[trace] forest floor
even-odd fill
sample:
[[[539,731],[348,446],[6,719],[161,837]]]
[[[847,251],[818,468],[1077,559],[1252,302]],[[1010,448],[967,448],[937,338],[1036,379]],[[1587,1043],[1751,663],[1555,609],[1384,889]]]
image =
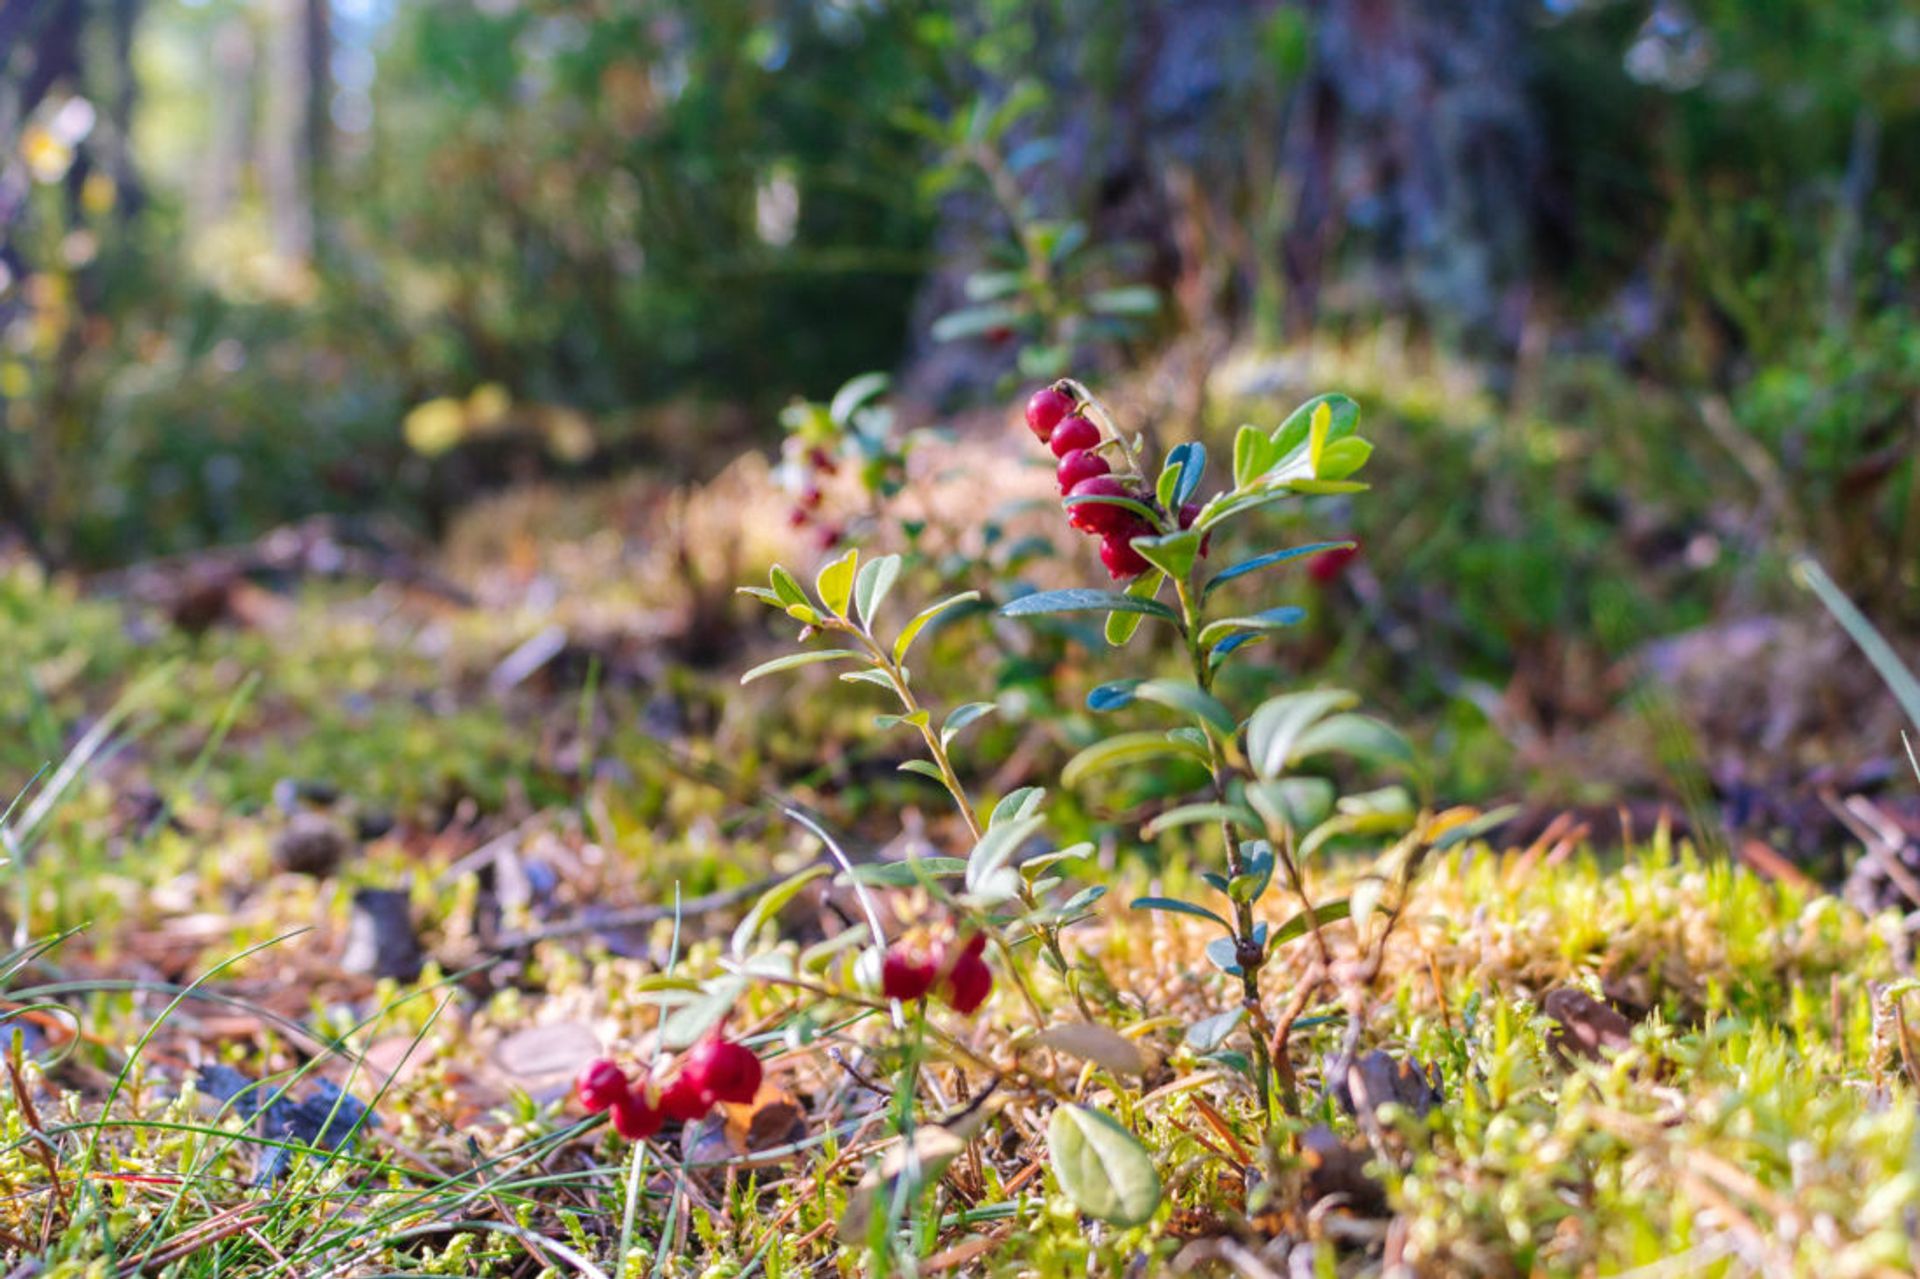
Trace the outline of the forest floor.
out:
[[[1104,809],[1068,806],[1061,835],[1092,839],[1076,874],[1109,890],[1064,937],[1074,980],[1033,962],[971,1015],[930,1011],[919,1109],[902,1103],[897,1025],[848,980],[861,901],[844,874],[806,878],[824,850],[783,808],[812,813],[860,863],[966,851],[964,829],[872,738],[872,704],[817,670],[739,688],[742,668],[779,650],[729,593],[794,548],[762,466],[745,462],[699,493],[672,494],[636,480],[592,493],[531,490],[495,499],[428,557],[315,524],[249,560],[160,565],[88,594],[22,567],[0,579],[0,637],[24,677],[0,693],[11,734],[0,760],[27,788],[8,821],[6,1006],[11,1072],[0,1084],[0,1240],[25,1275],[810,1274],[870,1269],[930,1274],[1817,1274],[1825,1278],[1913,1273],[1920,1181],[1905,942],[1898,913],[1867,917],[1788,865],[1765,873],[1687,842],[1656,818],[1595,853],[1576,822],[1456,845],[1430,857],[1363,1000],[1314,1000],[1289,1040],[1301,1101],[1264,1144],[1234,980],[1206,960],[1207,920],[1126,908],[1141,893],[1180,897],[1202,863],[1153,856]],[[661,1022],[727,973],[776,974],[739,985],[729,1026],[768,1063],[758,1097],[629,1145],[570,1099],[573,1072],[601,1052],[643,1063],[659,1050]],[[979,794],[1056,770],[1075,742],[1074,704],[1100,671],[1071,634],[1036,652],[974,617],[933,634],[928,687],[952,693],[990,666],[1001,716],[962,756]],[[1163,1190],[1144,1225],[1095,1222],[1063,1185],[1047,1139],[1052,1112],[1072,1102],[1120,1113]],[[1308,950],[1282,947],[1263,975],[1275,1004],[1303,978]],[[1075,1002],[1111,1035],[1079,1051],[1052,1033]],[[930,904],[910,878],[886,894],[895,921],[911,924]],[[936,510],[922,581],[947,578]],[[1316,888],[1354,882],[1352,863],[1317,869]]]

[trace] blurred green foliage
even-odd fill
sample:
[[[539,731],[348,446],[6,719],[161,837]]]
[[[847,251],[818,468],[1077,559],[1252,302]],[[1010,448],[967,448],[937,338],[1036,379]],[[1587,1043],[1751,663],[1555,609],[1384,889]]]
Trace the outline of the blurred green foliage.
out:
[[[772,442],[780,403],[824,399],[849,375],[963,347],[956,377],[979,397],[1118,349],[1136,366],[1183,326],[1271,338],[1303,294],[1301,246],[1312,249],[1313,324],[1349,343],[1383,324],[1443,346],[1465,336],[1493,399],[1434,407],[1479,442],[1422,480],[1430,496],[1492,490],[1505,507],[1439,514],[1420,555],[1436,579],[1480,584],[1459,618],[1488,642],[1594,621],[1565,566],[1605,560],[1638,571],[1626,524],[1651,519],[1687,535],[1714,503],[1741,507],[1782,542],[1811,543],[1868,602],[1910,611],[1920,539],[1913,213],[1920,208],[1920,19],[1905,4],[1640,0],[1491,1],[1457,27],[1397,13],[1398,56],[1431,64],[1516,47],[1537,166],[1435,145],[1487,104],[1464,90],[1435,103],[1431,132],[1404,131],[1382,84],[1351,64],[1365,6],[977,1],[935,9],[883,0],[672,0],[639,8],[576,0],[329,5],[329,73],[317,132],[275,107],[285,16],[234,0],[149,0],[119,61],[105,11],[81,7],[72,68],[26,97],[31,76],[11,74],[0,120],[12,119],[0,355],[10,516],[26,513],[54,556],[89,565],[236,538],[311,511],[398,511],[431,526],[474,489],[534,471],[643,464],[696,473],[750,438]],[[1469,233],[1450,213],[1366,185],[1407,179],[1411,162],[1462,164],[1444,183],[1524,209],[1523,242],[1459,247],[1512,260],[1507,274],[1447,273],[1409,289],[1391,278],[1426,242]],[[311,241],[290,252],[270,152],[305,138]],[[1304,146],[1325,141],[1355,176],[1310,210],[1299,204]],[[3,66],[24,74],[61,33],[46,7]],[[1520,282],[1495,299],[1453,296],[1487,277]],[[1497,316],[1487,333],[1462,333],[1462,316]]]

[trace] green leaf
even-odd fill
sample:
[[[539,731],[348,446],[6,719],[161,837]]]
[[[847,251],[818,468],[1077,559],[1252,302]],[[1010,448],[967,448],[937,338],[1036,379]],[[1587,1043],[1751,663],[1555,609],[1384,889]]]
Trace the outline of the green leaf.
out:
[[[1286,481],[1284,486],[1288,491],[1307,496],[1352,494],[1366,491],[1370,485],[1356,481],[1297,478]]]
[[[1237,903],[1250,903],[1258,900],[1270,884],[1276,861],[1272,846],[1265,841],[1253,841],[1243,847],[1244,864],[1243,871],[1229,882],[1228,896]]]
[[[784,608],[785,604],[774,591],[767,588],[748,586],[736,588],[736,593],[750,596],[773,607]]]
[[[1172,501],[1179,485],[1182,466],[1182,460],[1170,454],[1164,464],[1155,484],[1155,499],[1160,506],[1169,510],[1178,510]]]
[[[822,567],[816,578],[816,591],[822,603],[835,617],[846,619],[851,602],[852,588],[857,566],[858,548],[850,548],[844,555]]]
[[[1134,699],[1134,689],[1144,682],[1139,676],[1103,683],[1088,692],[1086,703],[1089,709],[1096,712],[1108,712],[1120,709],[1132,703]]]
[[[1156,703],[1191,714],[1225,738],[1230,739],[1235,735],[1237,724],[1231,712],[1215,698],[1191,682],[1164,678],[1143,681],[1134,688],[1134,698]]]
[[[1012,858],[1022,844],[1039,833],[1044,826],[1045,817],[1036,815],[990,827],[968,856],[965,883],[969,893],[987,900],[1003,900],[1017,894],[1019,881],[1011,867]]]
[[[770,584],[773,591],[783,606],[790,607],[809,604],[809,598],[794,576],[782,566],[775,564],[770,571]]]
[[[893,682],[885,671],[877,669],[864,669],[840,674],[838,678],[845,682],[865,682],[890,691],[894,689]]]
[[[730,973],[707,983],[699,997],[681,1006],[665,1020],[660,1031],[662,1046],[670,1050],[688,1049],[731,1012],[749,986],[748,978]]]
[[[1146,838],[1154,838],[1168,830],[1186,826],[1218,822],[1230,822],[1247,830],[1256,831],[1260,829],[1260,822],[1256,815],[1240,805],[1228,803],[1203,802],[1180,806],[1162,813],[1147,823],[1141,832]]]
[[[1240,426],[1235,438],[1233,468],[1235,488],[1247,488],[1270,468],[1278,456],[1272,447],[1267,433],[1249,424]]]
[[[1378,719],[1355,713],[1342,713],[1330,716],[1302,731],[1295,740],[1287,762],[1289,766],[1317,754],[1337,753],[1376,763],[1396,764],[1411,767],[1416,763],[1412,746],[1399,732]]]
[[[1332,420],[1330,407],[1323,403],[1316,408],[1310,418],[1307,448],[1307,457],[1309,473],[1316,478],[1320,478],[1320,467]]]
[[[1106,1113],[1076,1104],[1062,1104],[1053,1111],[1048,1124],[1049,1159],[1056,1178],[1072,1202],[1088,1215],[1120,1227],[1141,1225],[1151,1219],[1160,1202],[1163,1187],[1150,1155],[1130,1131]]]
[[[1353,548],[1356,544],[1350,541],[1337,542],[1323,542],[1271,552],[1233,565],[1222,570],[1206,583],[1202,592],[1203,599],[1221,585],[1264,568],[1331,550]]]
[[[1177,479],[1171,491],[1162,498],[1162,504],[1177,518],[1179,510],[1198,490],[1204,478],[1208,457],[1206,446],[1198,441],[1188,441],[1171,449],[1168,460],[1170,469],[1177,466]]]
[[[1505,824],[1521,811],[1519,805],[1509,805],[1491,811],[1452,827],[1435,839],[1432,846],[1435,851],[1444,851],[1472,839],[1479,838]]]
[[[915,759],[901,763],[898,767],[898,771],[911,772],[928,778],[944,787],[946,783],[944,776],[936,765],[926,760]]]
[[[1094,845],[1086,840],[1063,849],[1058,849],[1048,853],[1037,855],[1022,862],[1019,869],[1031,880],[1034,875],[1045,868],[1067,861],[1081,859],[1091,855],[1096,851]]]
[[[1246,632],[1260,633],[1276,631],[1297,624],[1306,617],[1305,609],[1293,606],[1280,606],[1253,615],[1239,616],[1216,620],[1203,628],[1198,639],[1203,649],[1210,649],[1235,634]]]
[[[1351,693],[1340,690],[1314,690],[1284,695],[1271,699],[1256,710],[1248,724],[1248,756],[1257,775],[1273,779],[1283,772],[1299,735],[1310,725],[1329,713],[1355,704],[1358,699]]]
[[[1144,896],[1133,900],[1129,905],[1131,909],[1183,914],[1212,921],[1231,933],[1233,926],[1225,917],[1203,906],[1180,899],[1156,896]]]
[[[902,570],[902,561],[899,555],[891,554],[875,558],[861,566],[856,580],[855,599],[859,617],[871,632],[874,626],[882,604],[897,580]]]
[[[1372,445],[1357,436],[1330,442],[1323,448],[1315,474],[1316,480],[1341,481],[1358,472],[1365,465],[1373,450]]]
[[[1324,438],[1329,442],[1352,435],[1357,427],[1360,406],[1348,396],[1335,392],[1314,397],[1297,408],[1270,437],[1276,459],[1284,459],[1307,442],[1314,417],[1323,406],[1329,410],[1330,421]]]
[[[1160,296],[1156,290],[1148,286],[1130,286],[1097,291],[1087,296],[1086,303],[1088,310],[1098,314],[1136,316],[1147,316],[1157,313],[1160,308]]]
[[[962,704],[949,713],[940,731],[940,739],[943,749],[947,747],[955,736],[968,725],[982,717],[997,710],[995,703],[977,701]]]
[[[1068,762],[1061,774],[1062,785],[1072,787],[1094,775],[1123,765],[1156,758],[1183,757],[1205,763],[1209,759],[1205,750],[1167,734],[1141,732],[1115,735],[1085,749]]]
[[[901,631],[893,646],[893,657],[896,663],[903,660],[911,645],[920,632],[939,614],[958,604],[979,599],[979,592],[970,590],[948,597],[929,606],[914,616]]]
[[[1122,647],[1129,641],[1143,620],[1142,614],[1110,613],[1105,624],[1105,639],[1111,647]],[[1165,579],[1165,574],[1156,568],[1136,578],[1123,592],[1131,597],[1139,599],[1153,599]]]
[[[1199,1052],[1211,1052],[1223,1044],[1244,1017],[1246,1011],[1243,1004],[1223,1012],[1201,1019],[1188,1027],[1185,1038],[1188,1046]]]
[[[886,887],[907,887],[920,883],[923,876],[928,879],[952,878],[965,874],[967,862],[962,858],[933,856],[907,859],[902,861],[861,865],[854,868],[853,880],[862,884]]]
[[[1244,789],[1247,802],[1267,825],[1269,830],[1276,833],[1283,828],[1301,831],[1308,830],[1322,822],[1332,810],[1335,794],[1332,783],[1323,778],[1283,778],[1276,780],[1252,782]]]
[[[1173,610],[1156,600],[1139,598],[1132,595],[1084,588],[1069,589],[1032,593],[1011,601],[1001,607],[1000,612],[1003,616],[1013,617],[1084,612],[1135,613],[1171,621],[1177,619]]]
[[[923,707],[908,715],[892,714],[880,714],[875,717],[875,725],[883,730],[905,725],[921,729],[930,723],[930,712]]]
[[[987,302],[1000,300],[1019,292],[1025,280],[1024,274],[1015,270],[979,271],[970,273],[963,283],[964,291],[969,302]]]
[[[1158,536],[1142,536],[1131,539],[1131,546],[1152,564],[1177,580],[1185,580],[1195,563],[1204,534],[1195,527],[1186,530]]]
[[[988,822],[990,828],[1004,822],[1022,819],[1037,813],[1046,793],[1045,789],[1037,786],[1025,786],[1010,792],[996,803]]]
[[[996,329],[1015,327],[1025,318],[1026,307],[1015,303],[989,303],[960,309],[941,315],[930,327],[931,335],[936,342],[956,341],[980,336]]]
[[[1161,525],[1159,515],[1153,508],[1137,500],[1117,496],[1095,495],[1077,495],[1066,497],[1063,504],[1070,509],[1075,506],[1089,503],[1115,506],[1139,516],[1149,527],[1157,528]]]
[[[1342,813],[1314,827],[1299,844],[1298,857],[1304,861],[1332,840],[1347,836],[1392,836],[1407,830],[1412,824],[1412,813],[1405,811],[1363,811]]]
[[[1273,934],[1271,943],[1274,947],[1307,934],[1309,928],[1307,912],[1303,911],[1286,920]],[[1313,920],[1322,926],[1347,917],[1350,909],[1349,901],[1343,899],[1317,905],[1313,912]]]
[[[735,929],[731,941],[731,951],[736,959],[744,959],[763,926],[770,920],[813,880],[828,873],[829,869],[826,865],[816,865],[801,871],[769,889],[758,899]]]
[[[886,390],[890,380],[888,374],[881,372],[870,372],[856,376],[844,383],[834,396],[829,407],[829,415],[833,422],[842,427],[848,426],[854,412],[860,407]]]
[[[1910,672],[1893,648],[1816,561],[1804,556],[1794,562],[1792,569],[1795,579],[1813,592],[1844,630],[1886,684],[1907,716],[1920,728],[1920,679]]]
[[[822,650],[804,650],[765,662],[749,670],[741,676],[740,683],[744,685],[767,675],[803,666],[846,658],[860,659],[865,656],[855,651],[843,649],[826,649]]]

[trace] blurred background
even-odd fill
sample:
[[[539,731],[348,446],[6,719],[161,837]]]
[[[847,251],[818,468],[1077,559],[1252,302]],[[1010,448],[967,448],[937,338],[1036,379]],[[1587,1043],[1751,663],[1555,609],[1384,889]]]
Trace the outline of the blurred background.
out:
[[[1358,537],[1360,557],[1314,575],[1317,627],[1290,652],[1291,678],[1346,677],[1426,735],[1452,793],[1529,792],[1610,816],[1677,798],[1787,846],[1823,847],[1829,793],[1898,778],[1897,710],[1786,569],[1810,552],[1905,653],[1920,615],[1920,7],[1905,0],[960,0],[7,0],[0,12],[0,522],[18,573],[94,598],[152,603],[182,633],[260,621],[236,590],[351,569],[438,583],[464,608],[512,579],[518,622],[493,653],[539,667],[600,627],[595,671],[644,650],[630,684],[655,700],[680,666],[724,659],[768,632],[724,588],[836,540],[884,539],[909,476],[939,476],[961,508],[1035,462],[1012,423],[1029,389],[1068,371],[1098,387],[1155,439],[1219,441],[1327,388],[1355,395],[1377,446],[1370,495],[1309,512],[1304,528]],[[1063,575],[998,518],[930,544],[939,576]],[[811,454],[844,447],[859,474],[844,518],[807,511]],[[13,650],[56,656],[88,641],[31,629],[47,596],[14,577]],[[566,611],[619,579],[634,594],[584,620]],[[64,684],[57,670],[12,709],[26,725]],[[1038,659],[1018,650],[996,672],[1004,692]],[[669,548],[658,577],[633,568],[639,547]],[[717,565],[701,539],[738,545]],[[941,520],[908,510],[909,536]]]

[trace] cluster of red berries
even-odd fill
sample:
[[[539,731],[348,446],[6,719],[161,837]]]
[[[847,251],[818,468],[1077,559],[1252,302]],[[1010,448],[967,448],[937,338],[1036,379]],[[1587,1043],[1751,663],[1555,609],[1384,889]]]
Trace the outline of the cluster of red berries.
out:
[[[1142,480],[1113,475],[1111,465],[1098,451],[1106,442],[1097,424],[1081,413],[1075,399],[1057,385],[1036,391],[1027,402],[1024,418],[1035,435],[1050,447],[1058,461],[1056,478],[1063,497],[1125,498],[1151,507],[1155,501]],[[1115,581],[1135,578],[1151,566],[1132,545],[1132,539],[1158,532],[1141,514],[1110,502],[1080,502],[1069,508],[1069,524],[1080,532],[1101,538],[1100,559]],[[1180,528],[1189,527],[1200,511],[1197,504],[1188,503],[1178,512]]]
[[[841,541],[845,532],[837,523],[821,519],[821,509],[824,502],[823,483],[839,472],[839,464],[827,449],[819,445],[805,446],[797,461],[803,475],[795,501],[788,514],[788,522],[791,528],[801,529],[817,523],[816,540],[821,550],[831,550]]]
[[[994,984],[991,970],[984,959],[985,937],[977,932],[957,942],[939,942],[929,952],[900,942],[889,947],[882,960],[881,977],[882,992],[887,998],[909,1003],[932,994],[961,1014],[971,1014],[986,1000]]]
[[[603,1058],[588,1062],[575,1077],[575,1094],[589,1113],[611,1112],[612,1127],[628,1140],[642,1140],[656,1134],[667,1119],[688,1122],[704,1117],[716,1103],[747,1104],[759,1091],[764,1067],[751,1049],[715,1034],[703,1040],[683,1057],[676,1072],[663,1084],[651,1078],[635,1087],[615,1061]]]

